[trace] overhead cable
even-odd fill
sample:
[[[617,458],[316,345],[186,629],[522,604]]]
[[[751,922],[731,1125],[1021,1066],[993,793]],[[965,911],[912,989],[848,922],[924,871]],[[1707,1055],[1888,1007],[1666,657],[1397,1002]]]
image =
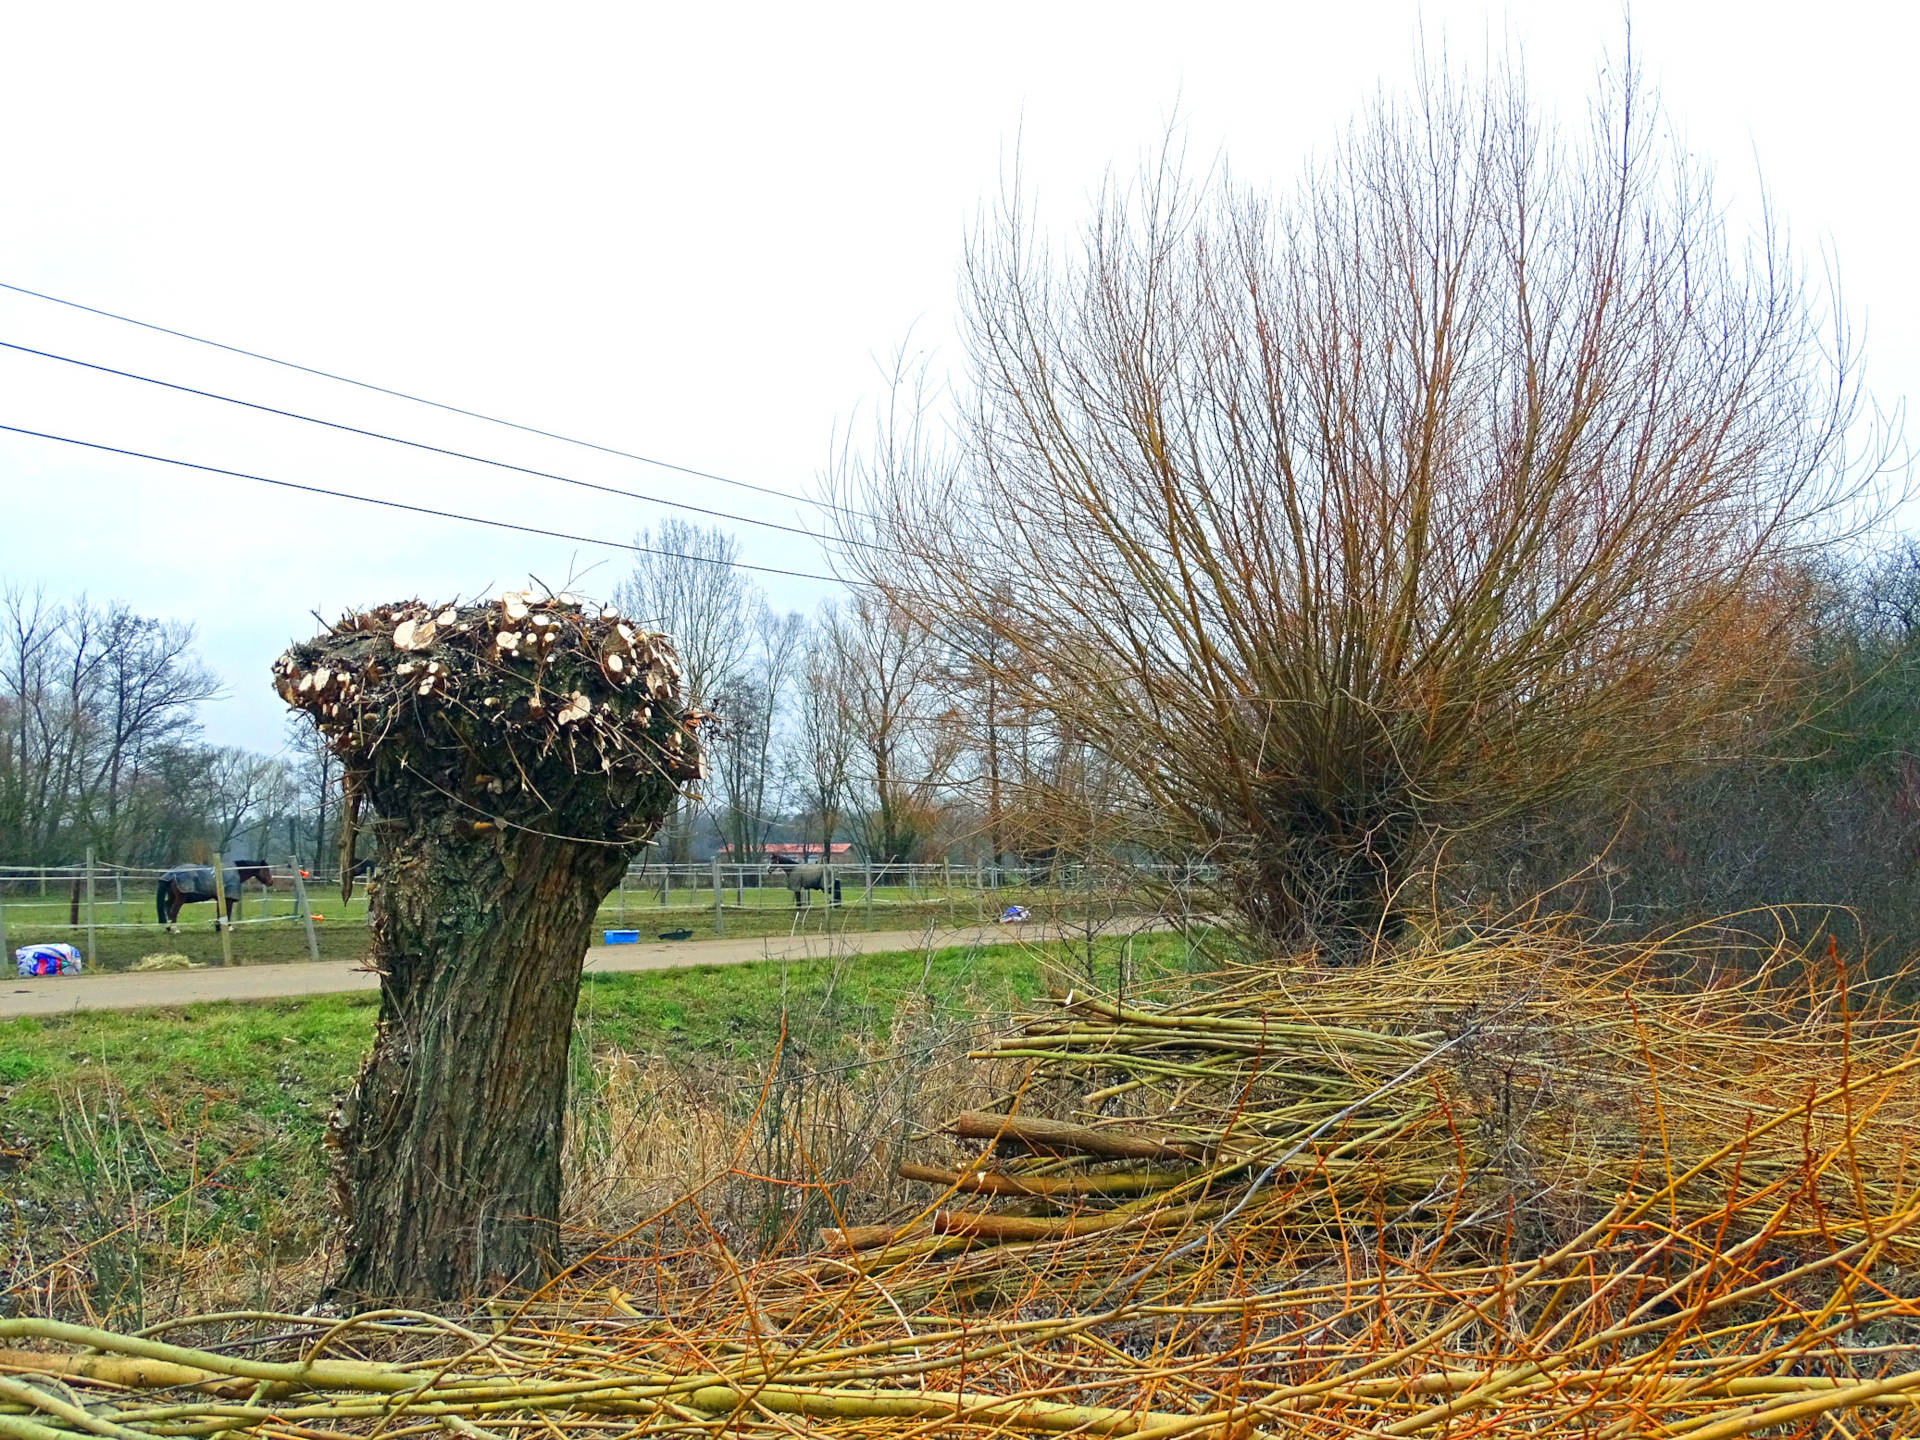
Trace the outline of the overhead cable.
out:
[[[43,301],[331,381],[536,436],[778,498],[803,503],[859,518],[861,512],[808,496],[740,480],[559,433],[277,357],[0,280],[0,289]]]
[[[0,339],[0,348],[251,410],[456,459],[630,499],[657,504],[711,518],[817,539],[821,538],[803,527],[740,515],[515,464],[234,397]],[[853,539],[845,542],[872,550],[882,548],[870,542]]]
[[[719,565],[735,566],[746,571],[838,584],[835,576],[779,568],[668,550],[559,531],[316,486],[34,430],[30,428],[0,423],[1,431],[206,473],[251,481],[288,490],[363,503],[418,514],[640,554]]]

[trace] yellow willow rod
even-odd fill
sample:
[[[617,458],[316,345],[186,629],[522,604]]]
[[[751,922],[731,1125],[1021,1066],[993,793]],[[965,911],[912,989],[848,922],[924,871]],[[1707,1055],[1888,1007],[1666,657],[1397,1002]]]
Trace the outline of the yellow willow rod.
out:
[[[1232,1422],[1227,1416],[1208,1414],[1190,1416],[1028,1399],[970,1396],[964,1392],[855,1390],[800,1387],[711,1384],[682,1392],[672,1397],[691,1409],[725,1415],[753,1405],[780,1414],[849,1419],[884,1418],[938,1419],[961,1423],[985,1421],[1049,1433],[1080,1431],[1102,1435],[1169,1436]]]
[[[1808,1376],[1751,1376],[1716,1379],[1704,1389],[1676,1397],[1657,1390],[1651,1398],[1664,1405],[1696,1398],[1709,1399],[1779,1396],[1798,1398],[1804,1394],[1858,1388],[1861,1382],[1832,1377]],[[1405,1380],[1365,1382],[1348,1392],[1338,1392],[1331,1398],[1357,1400],[1394,1399],[1403,1394],[1454,1393],[1484,1381],[1488,1371],[1444,1371]],[[1598,1389],[1623,1384],[1643,1384],[1648,1377],[1645,1370],[1624,1366],[1605,1369],[1562,1372],[1552,1378],[1557,1386],[1576,1385]],[[1880,1402],[1889,1405],[1920,1405],[1920,1394],[1893,1392]],[[1528,1393],[1548,1388],[1545,1377],[1534,1377],[1540,1384]],[[1919,1381],[1920,1372],[1906,1372]]]
[[[1920,1066],[1920,1054],[1859,1080],[1850,1080],[1791,1111],[1771,1119],[1736,1138],[1631,1206],[1617,1202],[1611,1211],[1571,1241],[1533,1263],[1482,1300],[1470,1304],[1447,1323],[1413,1343],[1377,1357],[1373,1362],[1341,1377],[1292,1388],[1276,1398],[1305,1398],[1397,1367],[1484,1316],[1490,1305],[1518,1291],[1589,1246],[1597,1237],[1624,1224],[1632,1224],[1667,1195],[1753,1141],[1791,1119],[1871,1081],[1884,1080]]]
[[[527,1405],[551,1408],[578,1401],[593,1405],[651,1401],[664,1396],[682,1396],[707,1386],[757,1387],[772,1377],[791,1373],[785,1365],[779,1368],[698,1374],[678,1377],[658,1374],[603,1377],[565,1382],[514,1382],[513,1377],[462,1378],[427,1389],[407,1387],[411,1408],[424,1414],[464,1406],[486,1411],[507,1410]],[[971,1350],[886,1366],[862,1367],[820,1375],[812,1388],[870,1379],[889,1378],[977,1363],[1019,1348],[1019,1338],[1000,1335],[994,1342]],[[295,1418],[320,1418],[327,1414],[380,1414],[388,1408],[374,1403],[359,1408],[318,1402],[266,1412],[246,1405],[180,1405],[125,1412],[130,1419],[153,1420],[215,1415],[252,1419],[274,1414]],[[1031,1322],[1020,1329],[1042,1330],[1045,1338],[1059,1339],[1126,1317],[1124,1309],[1067,1322]],[[871,1354],[926,1344],[939,1337],[921,1336],[917,1341],[887,1342],[885,1346],[859,1347]],[[829,1357],[784,1357],[788,1363],[819,1364]],[[966,1338],[966,1332],[955,1332],[945,1338]]]
[[[1791,1279],[1846,1262],[1851,1250],[1877,1254],[1884,1246],[1884,1240],[1863,1241],[1791,1271],[1720,1296],[1678,1316],[1626,1324],[1603,1331],[1554,1356],[1507,1371],[1499,1381],[1490,1380],[1481,1387],[1393,1424],[1382,1433],[1401,1437],[1438,1424],[1467,1409],[1482,1406],[1501,1391],[1518,1382],[1549,1375],[1595,1349],[1646,1333],[1670,1328],[1681,1318],[1696,1318],[1725,1309],[1755,1294],[1777,1289]],[[1721,1263],[1718,1256],[1691,1271],[1639,1306],[1635,1313],[1641,1313],[1662,1300],[1666,1300]]]
[[[1842,1408],[1853,1408],[1872,1403],[1889,1394],[1920,1390],[1920,1371],[1912,1371],[1838,1390],[1821,1393],[1802,1392],[1804,1399],[1785,1398],[1771,1405],[1745,1407],[1722,1418],[1676,1428],[1664,1428],[1659,1434],[1689,1440],[1723,1440]]]
[[[368,1388],[393,1392],[419,1387],[431,1377],[424,1371],[395,1369],[375,1364],[316,1360],[296,1363],[259,1361],[198,1350],[58,1321],[0,1318],[0,1339],[22,1337],[57,1340],[74,1345],[179,1364],[234,1377],[351,1389]]]
[[[21,1381],[0,1377],[0,1397],[53,1416],[86,1432],[119,1440],[149,1440],[140,1433],[96,1416],[68,1400],[49,1394]]]
[[[0,1413],[0,1436],[9,1437],[9,1440],[74,1440],[74,1431],[49,1426],[26,1418]]]

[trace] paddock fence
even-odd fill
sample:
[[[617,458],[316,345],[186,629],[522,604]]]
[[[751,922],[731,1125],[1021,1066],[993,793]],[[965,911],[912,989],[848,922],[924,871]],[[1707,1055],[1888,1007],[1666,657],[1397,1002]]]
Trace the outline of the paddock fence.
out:
[[[1000,924],[1102,926],[1202,892],[1215,877],[1206,866],[1088,865],[1008,866],[970,860],[911,864],[856,861],[825,866],[823,889],[792,891],[762,863],[715,860],[690,864],[634,863],[601,905],[595,931],[640,942]],[[232,926],[221,923],[218,904],[186,904],[171,930],[159,923],[155,896],[164,870],[88,860],[62,865],[0,866],[0,959],[29,943],[65,942],[80,950],[89,968],[103,970],[352,959],[367,953],[368,879],[356,880],[352,897],[343,899],[338,872],[307,871],[285,859],[268,862],[276,883],[270,888],[248,880],[234,896]]]

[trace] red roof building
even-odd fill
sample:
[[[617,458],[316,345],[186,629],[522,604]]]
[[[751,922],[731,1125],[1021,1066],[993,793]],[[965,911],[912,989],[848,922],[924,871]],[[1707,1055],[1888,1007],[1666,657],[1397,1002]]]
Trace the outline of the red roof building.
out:
[[[806,862],[821,859],[821,845],[817,842],[799,842],[771,841],[766,844],[761,854],[794,856]],[[837,863],[850,859],[853,846],[848,842],[834,842],[828,848],[827,859]],[[729,844],[717,848],[716,855],[723,863],[732,863],[735,849]]]

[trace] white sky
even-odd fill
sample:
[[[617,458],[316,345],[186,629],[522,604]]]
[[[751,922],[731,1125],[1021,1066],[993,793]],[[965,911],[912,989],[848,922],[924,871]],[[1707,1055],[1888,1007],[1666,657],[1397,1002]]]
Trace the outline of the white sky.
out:
[[[832,435],[878,387],[875,361],[909,333],[953,357],[948,335],[962,235],[1018,138],[1029,187],[1056,223],[1077,221],[1107,165],[1128,169],[1177,109],[1197,159],[1224,153],[1241,180],[1285,183],[1375,89],[1408,76],[1418,25],[1460,54],[1518,42],[1538,98],[1575,115],[1605,52],[1621,48],[1624,10],[1613,3],[1047,4],[732,6],[89,5],[0,2],[0,280],[599,442],[778,488],[811,489]],[[417,594],[434,599],[597,564],[580,588],[605,594],[631,557],[391,512],[0,434],[0,578],[191,620],[232,693],[205,714],[212,739],[277,749],[283,709],[266,684],[269,660],[319,612]],[[1869,384],[1890,405],[1920,390],[1920,288],[1914,281],[1917,8],[1909,4],[1642,3],[1633,8],[1634,44],[1693,148],[1714,159],[1736,204],[1762,175],[1801,247],[1838,254],[1851,310],[1867,324]],[[0,422],[310,483],[618,540],[669,513],[0,352]],[[0,339],[583,478],[791,524],[806,512],[763,497],[463,421],[0,292]],[[807,571],[822,564],[809,540],[741,528],[748,560]],[[777,604],[808,607],[828,586],[768,580]]]

